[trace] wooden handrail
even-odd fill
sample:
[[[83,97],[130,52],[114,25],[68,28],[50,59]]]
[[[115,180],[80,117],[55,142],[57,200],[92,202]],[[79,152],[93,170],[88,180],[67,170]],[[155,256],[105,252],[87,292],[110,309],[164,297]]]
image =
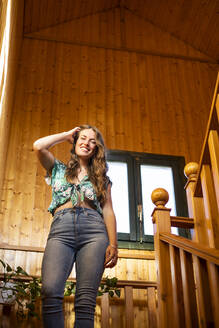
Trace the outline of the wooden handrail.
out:
[[[156,281],[134,280],[118,280],[117,283],[117,287],[119,288],[123,288],[127,286],[129,286],[133,288],[134,289],[143,289],[151,287],[157,288],[157,283]],[[12,281],[13,279],[16,280],[29,281],[33,278],[32,277],[36,278],[40,278],[40,276],[38,275],[32,275],[29,277],[22,275],[18,276],[20,277],[13,277],[12,275]],[[67,282],[68,281],[70,281],[76,283],[76,279],[74,278],[68,278]],[[106,279],[104,277],[101,281],[101,283],[105,283],[106,281]],[[0,278],[1,280],[4,276],[1,272],[0,274]]]
[[[161,234],[160,235],[160,240],[167,243],[171,245],[179,248],[185,251],[197,256],[201,258],[217,265],[219,265],[219,250],[210,248],[182,237],[169,233],[163,233]]]
[[[209,164],[210,162],[210,157],[208,145],[208,139],[210,130],[215,130],[219,131],[219,122],[218,124],[219,119],[217,115],[217,111],[216,106],[219,106],[219,96],[218,92],[219,88],[219,72],[218,74],[216,84],[213,97],[210,113],[208,122],[204,141],[202,149],[201,154],[199,165],[199,169],[195,188],[194,195],[194,196],[199,197],[203,196],[202,195],[201,188],[201,181],[200,177],[202,165],[205,164]]]
[[[194,227],[194,219],[192,218],[184,217],[174,216],[170,216],[171,224],[172,227],[176,227],[188,229],[193,229]]]

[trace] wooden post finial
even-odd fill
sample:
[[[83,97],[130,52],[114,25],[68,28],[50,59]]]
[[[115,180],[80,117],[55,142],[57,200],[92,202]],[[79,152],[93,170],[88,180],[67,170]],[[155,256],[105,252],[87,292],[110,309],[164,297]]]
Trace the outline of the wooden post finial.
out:
[[[161,207],[165,207],[165,206],[169,199],[169,195],[167,191],[165,189],[161,188],[157,188],[152,192],[151,196],[152,202],[156,205],[154,206]]]
[[[191,162],[189,163],[185,166],[184,171],[185,176],[189,179],[194,178],[196,178],[198,173],[198,167],[199,167],[198,163],[194,162]]]

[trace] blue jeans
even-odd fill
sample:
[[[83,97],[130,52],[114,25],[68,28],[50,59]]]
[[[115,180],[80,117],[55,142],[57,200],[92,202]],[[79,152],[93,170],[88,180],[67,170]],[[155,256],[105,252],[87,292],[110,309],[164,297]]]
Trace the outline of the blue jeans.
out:
[[[86,208],[76,207],[61,210],[55,213],[48,238],[43,260],[42,269],[42,308],[44,328],[64,328],[64,320],[62,306],[65,283],[72,270],[74,263],[76,263],[76,283],[75,306],[75,328],[93,328],[94,324],[94,315],[96,303],[96,297],[98,289],[104,269],[105,252],[109,242],[105,224],[101,215],[95,210]]]

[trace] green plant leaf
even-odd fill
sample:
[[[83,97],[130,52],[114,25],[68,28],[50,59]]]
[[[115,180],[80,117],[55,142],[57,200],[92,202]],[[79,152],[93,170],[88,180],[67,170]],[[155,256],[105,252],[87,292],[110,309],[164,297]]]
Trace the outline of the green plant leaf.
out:
[[[114,291],[110,290],[109,293],[109,294],[112,298],[114,295]]]
[[[0,259],[0,261],[3,267],[5,268],[6,266],[5,262]]]
[[[27,308],[32,311],[34,311],[35,307],[36,306],[32,303],[28,303],[26,304],[26,308]]]
[[[24,276],[29,276],[28,273],[19,266],[16,268],[16,273],[19,274],[26,275]]]
[[[102,296],[104,293],[99,290],[98,289],[97,296]]]
[[[6,264],[6,271],[8,272],[12,272],[13,271],[9,264]]]
[[[115,292],[118,297],[122,296],[121,295],[121,290],[120,289],[116,289]]]

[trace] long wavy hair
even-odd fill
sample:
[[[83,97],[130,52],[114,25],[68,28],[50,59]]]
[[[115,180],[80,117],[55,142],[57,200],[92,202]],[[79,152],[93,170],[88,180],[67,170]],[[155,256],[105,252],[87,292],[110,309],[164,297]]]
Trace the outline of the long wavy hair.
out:
[[[80,167],[80,163],[77,155],[75,152],[75,146],[81,132],[86,129],[91,129],[95,132],[96,136],[96,145],[93,156],[89,159],[88,168],[88,175],[89,179],[93,185],[97,196],[98,201],[99,201],[102,207],[106,199],[106,192],[107,186],[109,182],[109,178],[106,174],[108,170],[106,159],[106,151],[104,141],[102,136],[100,132],[96,127],[89,125],[80,125],[80,131],[75,134],[73,141],[73,146],[71,150],[71,157],[67,165],[66,173],[65,174],[67,181],[71,182],[78,174],[78,170]]]

